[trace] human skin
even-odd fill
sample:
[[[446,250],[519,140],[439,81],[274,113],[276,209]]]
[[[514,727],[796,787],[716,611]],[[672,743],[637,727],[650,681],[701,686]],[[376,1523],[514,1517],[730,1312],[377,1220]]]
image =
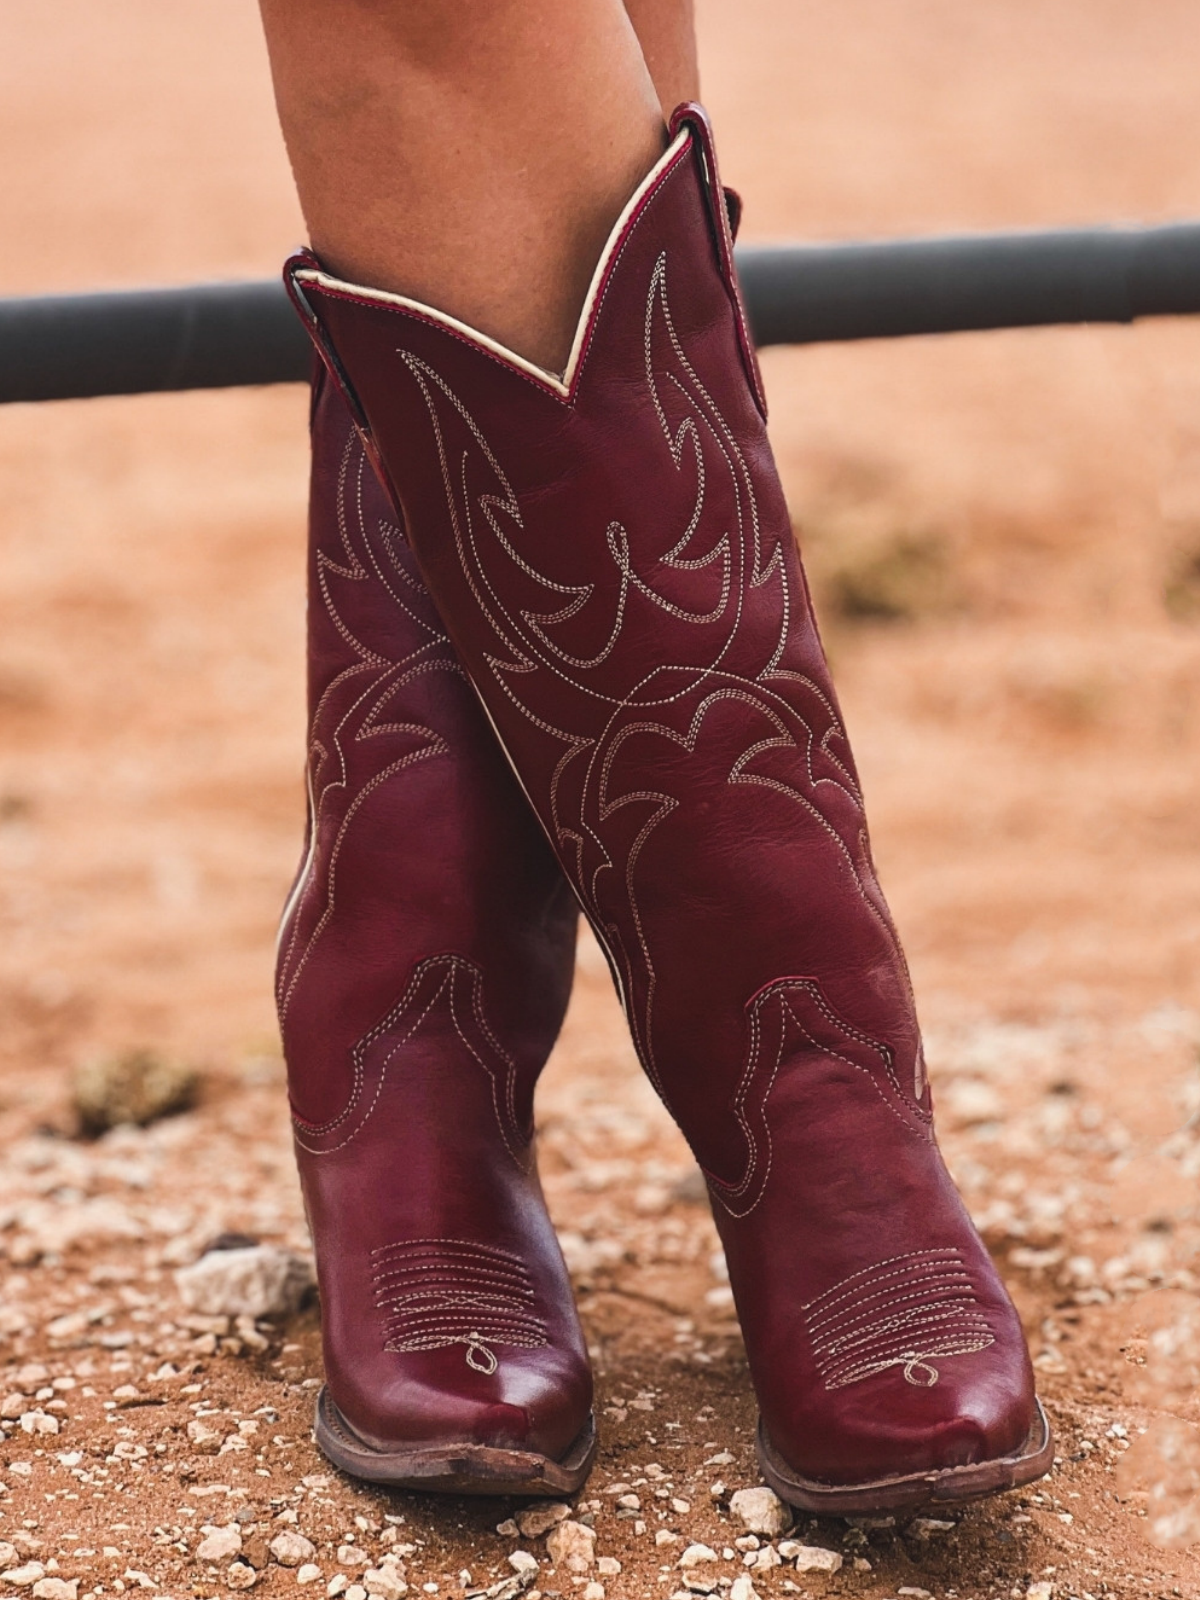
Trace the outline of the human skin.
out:
[[[664,148],[664,109],[698,93],[691,0],[512,0],[260,0],[278,109],[312,246],[328,268],[345,279],[413,297],[448,313],[552,372],[563,370],[591,275],[609,232],[629,196]]]

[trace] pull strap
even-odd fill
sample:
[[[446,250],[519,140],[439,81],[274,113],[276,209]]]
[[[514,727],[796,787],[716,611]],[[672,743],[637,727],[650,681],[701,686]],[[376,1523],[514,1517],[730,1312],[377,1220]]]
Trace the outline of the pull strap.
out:
[[[697,102],[685,102],[675,109],[670,121],[669,132],[672,140],[685,125],[690,129],[696,141],[721,272],[733,306],[742,361],[760,415],[766,420],[767,404],[761,373],[737,276],[733,250],[733,232],[731,212],[735,207],[738,221],[741,213],[740,196],[722,189],[712,127],[706,111]]]

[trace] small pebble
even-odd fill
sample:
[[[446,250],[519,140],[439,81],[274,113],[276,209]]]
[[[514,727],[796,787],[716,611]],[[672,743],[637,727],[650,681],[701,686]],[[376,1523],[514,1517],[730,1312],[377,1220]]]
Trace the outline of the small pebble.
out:
[[[312,1265],[306,1256],[270,1244],[223,1250],[211,1250],[190,1266],[182,1268],[176,1273],[176,1284],[183,1302],[194,1311],[213,1316],[247,1316],[253,1318],[280,1318],[294,1315],[315,1282]]]
[[[520,1535],[528,1539],[537,1539],[546,1535],[555,1526],[570,1517],[570,1507],[562,1502],[554,1501],[542,1501],[533,1503],[517,1513],[515,1520]]]
[[[33,1600],[77,1600],[78,1579],[66,1580],[55,1577],[45,1577],[34,1584],[32,1590]]]
[[[61,1429],[58,1419],[40,1410],[24,1412],[19,1419],[21,1430],[28,1434],[49,1435],[57,1435]]]
[[[41,1563],[31,1561],[20,1566],[3,1571],[0,1575],[0,1580],[16,1588],[31,1587],[45,1577],[45,1569]]]
[[[823,1547],[800,1545],[793,1559],[796,1569],[800,1572],[823,1572],[829,1574],[837,1573],[843,1565],[843,1558],[841,1554]]]
[[[596,1536],[594,1530],[581,1523],[569,1519],[561,1522],[553,1529],[546,1541],[548,1554],[555,1566],[565,1566],[568,1571],[578,1574],[586,1573],[593,1565]]]
[[[320,1568],[313,1563],[306,1563],[298,1568],[296,1575],[298,1584],[304,1585],[319,1581],[322,1575]]]
[[[279,1565],[288,1568],[297,1568],[312,1561],[316,1551],[311,1541],[296,1532],[286,1531],[279,1534],[270,1541],[269,1548],[271,1554]]]
[[[362,1576],[362,1582],[369,1595],[381,1597],[381,1600],[401,1600],[407,1592],[408,1586],[401,1575],[397,1566],[390,1564],[379,1568],[365,1570]]]
[[[746,1532],[775,1537],[787,1531],[792,1520],[790,1511],[773,1491],[765,1486],[737,1490],[730,1499],[730,1513]]]
[[[215,1563],[232,1558],[240,1554],[242,1547],[241,1531],[235,1523],[218,1527],[208,1527],[203,1530],[206,1536],[196,1548],[195,1559],[200,1562]]]

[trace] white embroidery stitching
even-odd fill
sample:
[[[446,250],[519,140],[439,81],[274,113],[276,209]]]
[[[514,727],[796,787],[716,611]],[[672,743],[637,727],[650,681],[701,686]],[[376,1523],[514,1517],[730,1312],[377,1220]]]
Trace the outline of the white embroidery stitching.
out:
[[[758,784],[790,799],[826,834],[843,858],[853,888],[897,955],[899,942],[874,878],[844,731],[830,697],[807,674],[782,666],[792,632],[790,571],[781,537],[765,552],[752,472],[732,429],[688,360],[666,299],[667,255],[662,252],[650,275],[645,314],[645,377],[674,469],[695,465],[695,499],[681,536],[653,557],[655,582],[639,572],[626,526],[610,520],[605,534],[616,581],[611,585],[563,583],[537,571],[513,539],[524,530],[521,505],[495,454],[463,402],[441,375],[414,351],[396,350],[420,389],[433,433],[454,549],[463,575],[497,646],[483,656],[495,684],[525,721],[564,746],[537,807],[589,915],[608,946],[637,1050],[651,1079],[666,1098],[654,1051],[655,962],[639,899],[638,861],[650,836],[682,802],[668,793],[645,787],[616,793],[614,768],[625,742],[642,735],[694,752],[710,712],[725,701],[743,705],[752,737],[725,776],[729,784]],[[697,660],[652,664],[624,637],[629,596],[634,592],[699,634]],[[708,449],[719,466],[731,522],[696,555],[686,553],[701,531],[709,480]],[[559,726],[569,710],[549,720],[534,707],[546,672],[582,698],[580,728]],[[602,908],[601,883],[614,871],[621,872],[635,948],[628,948]],[[741,624],[752,594],[776,585],[778,622],[763,645]],[[711,597],[696,610],[670,596],[671,574],[707,569],[720,577]],[[568,654],[551,636],[555,627],[607,615],[591,653]],[[770,1158],[748,1133],[746,1166],[739,1182],[720,1189],[741,1196],[765,1182]],[[624,808],[640,804],[654,808],[614,859],[614,830],[602,826]],[[928,1115],[901,1095],[889,1051],[871,1041],[904,1108],[888,1105],[910,1127]],[[550,607],[504,600],[514,577],[556,598]],[[692,701],[684,731],[662,720],[667,707]],[[589,681],[590,670],[612,660],[617,672],[603,689]],[[855,809],[853,826],[822,802],[845,796]],[[665,395],[687,412],[673,427]],[[630,687],[620,685],[621,666],[641,673]],[[656,338],[663,339],[670,358],[656,365]],[[740,1093],[748,1092],[755,1073],[748,1061]],[[748,643],[758,654],[754,664],[742,660]],[[490,482],[478,482],[481,463]]]
[[[416,967],[399,1003],[357,1043],[352,1053],[353,1079],[347,1102],[338,1115],[323,1124],[314,1125],[292,1118],[297,1145],[314,1155],[328,1155],[344,1148],[355,1138],[375,1110],[383,1094],[393,1063],[403,1059],[403,1052],[439,1003],[447,1006],[453,1028],[469,1055],[488,1076],[497,1126],[509,1155],[522,1171],[529,1171],[532,1155],[526,1132],[519,1126],[516,1103],[518,1068],[488,1025],[483,1004],[483,977],[478,967],[460,956],[448,955],[429,958]],[[390,1035],[387,1053],[370,1067],[375,1087],[370,1101],[349,1127],[345,1127],[359,1108],[367,1078],[367,1062],[373,1044]],[[467,1016],[477,1032],[473,1041],[464,1025],[459,992],[464,981],[471,987]],[[341,1129],[338,1143],[329,1144],[329,1136]]]
[[[536,1296],[532,1276],[520,1257],[496,1247],[456,1239],[416,1239],[382,1247],[372,1252],[376,1307],[384,1314],[385,1350],[396,1352],[428,1351],[462,1344],[467,1364],[483,1374],[495,1372],[499,1363],[493,1347],[543,1348],[549,1344],[546,1324],[536,1311]]]
[[[970,1274],[959,1249],[929,1249],[891,1258],[847,1277],[804,1307],[816,1364],[827,1391],[844,1387],[899,1366],[907,1383],[932,1388],[941,1376],[933,1361],[985,1350],[996,1342],[985,1314],[978,1304]]]
[[[362,805],[378,787],[403,769],[449,751],[444,739],[422,723],[381,721],[382,711],[405,685],[428,672],[463,673],[445,633],[415,613],[392,586],[370,533],[363,503],[364,475],[370,470],[356,432],[349,431],[339,466],[336,519],[345,559],[343,565],[318,549],[316,563],[321,601],[332,624],[356,658],[329,682],[313,713],[308,766],[310,840],[307,858],[281,918],[277,1003],[281,1024],[285,1023],[294,991],[312,952],[336,911],[337,868],[345,839]],[[332,590],[331,578],[354,584],[377,581],[402,612],[429,637],[410,654],[391,661],[361,642],[344,622]],[[413,736],[417,746],[375,773],[351,798],[318,877],[321,824],[335,794],[348,792],[350,777],[344,738],[356,743],[388,734]],[[304,907],[323,884],[326,903],[299,949]],[[389,524],[380,524],[394,572],[410,582],[395,548],[398,531]],[[343,685],[366,673],[368,683],[339,715],[338,704]],[[335,754],[337,767],[327,778],[324,772]],[[365,550],[369,567],[359,558],[356,542]],[[332,728],[325,728],[329,715],[338,715]],[[353,520],[346,514],[352,502]]]

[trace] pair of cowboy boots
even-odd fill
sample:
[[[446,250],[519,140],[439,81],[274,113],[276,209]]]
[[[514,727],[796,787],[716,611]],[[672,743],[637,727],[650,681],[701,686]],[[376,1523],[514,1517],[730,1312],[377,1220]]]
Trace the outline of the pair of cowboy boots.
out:
[[[872,864],[861,796],[765,431],[765,399],[734,273],[730,215],[705,114],[686,105],[672,119],[667,150],[624,209],[598,266],[564,375],[546,372],[432,307],[334,279],[307,252],[288,262],[287,281],[326,369],[315,390],[311,595],[310,841],[281,931],[279,992],[302,1181],[318,1254],[327,1377],[318,1405],[317,1441],[336,1464],[366,1479],[466,1492],[571,1493],[585,1478],[596,1446],[586,1351],[533,1161],[532,1092],[567,1003],[577,902],[605,950],[641,1061],[692,1147],[708,1183],[760,1406],[759,1457],[766,1480],[792,1505],[833,1513],[885,1511],[982,1495],[1039,1477],[1053,1451],[1018,1319],[939,1157],[908,971]]]

